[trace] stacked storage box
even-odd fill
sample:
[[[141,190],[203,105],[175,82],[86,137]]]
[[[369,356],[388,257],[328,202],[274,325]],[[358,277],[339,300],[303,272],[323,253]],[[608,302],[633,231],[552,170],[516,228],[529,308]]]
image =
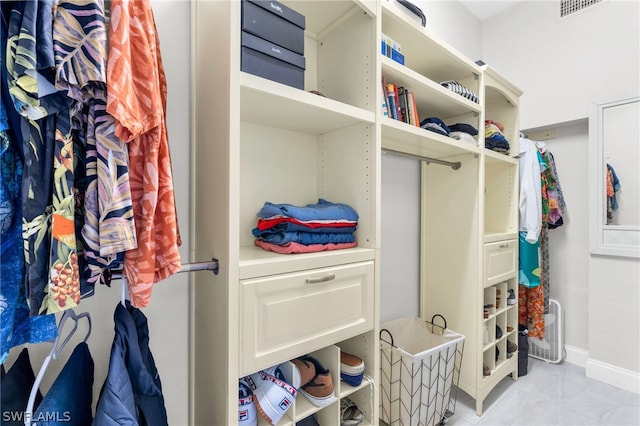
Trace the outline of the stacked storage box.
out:
[[[305,68],[304,43],[305,16],[273,0],[242,0],[241,70],[256,75],[304,90],[304,72]]]

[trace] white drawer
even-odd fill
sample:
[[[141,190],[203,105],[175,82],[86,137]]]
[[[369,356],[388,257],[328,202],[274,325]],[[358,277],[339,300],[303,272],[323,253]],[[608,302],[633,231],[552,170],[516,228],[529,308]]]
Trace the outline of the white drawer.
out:
[[[245,375],[359,334],[373,328],[374,300],[374,262],[364,262],[240,281],[239,356],[240,374]]]
[[[509,278],[516,276],[517,270],[517,240],[503,241],[485,244],[484,250],[485,264],[485,286],[492,285]]]

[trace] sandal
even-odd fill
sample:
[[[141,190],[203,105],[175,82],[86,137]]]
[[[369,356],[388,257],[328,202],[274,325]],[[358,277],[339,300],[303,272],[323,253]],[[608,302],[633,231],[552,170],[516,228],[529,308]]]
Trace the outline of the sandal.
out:
[[[364,417],[363,413],[359,410],[357,406],[351,399],[347,398],[343,398],[340,400],[341,420],[341,426],[354,426],[358,425],[363,421]]]

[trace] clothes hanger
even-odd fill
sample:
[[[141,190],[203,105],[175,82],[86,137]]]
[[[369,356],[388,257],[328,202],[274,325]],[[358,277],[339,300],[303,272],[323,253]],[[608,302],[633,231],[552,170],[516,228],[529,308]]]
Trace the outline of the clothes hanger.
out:
[[[82,341],[86,343],[91,333],[92,327],[91,318],[89,312],[84,312],[77,315],[73,309],[67,309],[63,314],[58,325],[58,334],[49,353],[45,359],[40,369],[32,387],[27,406],[24,415],[24,424],[27,426],[31,425],[31,418],[33,414],[33,407],[40,384],[51,359],[56,359],[77,330],[79,320],[83,318],[87,318],[88,324],[87,334]],[[74,325],[72,329],[66,336],[62,342],[58,346],[65,323],[70,319],[74,320]]]
[[[126,300],[128,300],[127,295],[128,297],[128,287],[126,277],[126,276],[123,272],[121,280],[122,282],[121,305],[126,308]]]

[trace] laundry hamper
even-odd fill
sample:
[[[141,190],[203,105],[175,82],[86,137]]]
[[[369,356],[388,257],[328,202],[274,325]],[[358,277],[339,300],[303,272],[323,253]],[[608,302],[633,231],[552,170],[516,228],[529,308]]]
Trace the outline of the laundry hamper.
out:
[[[446,320],[441,315],[435,314],[430,323],[417,317],[408,317],[392,321],[381,325],[380,336],[380,419],[388,425],[417,426],[428,426],[442,424],[455,412],[456,394],[464,345],[464,336],[447,329]],[[433,324],[436,317],[443,325]]]

